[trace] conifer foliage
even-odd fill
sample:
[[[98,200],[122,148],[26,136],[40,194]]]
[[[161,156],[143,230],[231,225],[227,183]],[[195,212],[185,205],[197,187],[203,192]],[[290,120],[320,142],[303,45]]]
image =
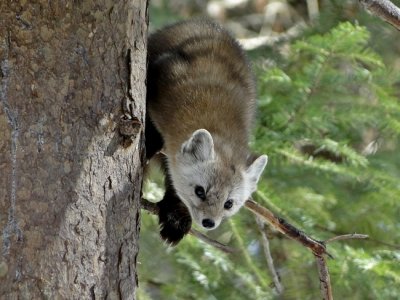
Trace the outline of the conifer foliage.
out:
[[[325,35],[315,35],[294,43],[284,66],[269,66],[260,70],[260,97],[261,105],[255,139],[255,148],[271,155],[269,170],[255,198],[268,206],[279,207],[279,211],[292,222],[313,236],[326,237],[335,233],[357,232],[371,235],[371,241],[337,243],[330,247],[336,259],[330,263],[335,294],[340,298],[367,299],[371,294],[376,299],[388,299],[400,294],[399,284],[400,274],[398,221],[400,216],[399,161],[395,150],[398,146],[400,111],[400,104],[394,90],[394,77],[378,55],[368,46],[369,34],[366,28],[348,23],[342,23]],[[282,276],[283,283],[297,293],[307,287],[298,288],[298,278],[304,277],[304,269],[298,266],[300,262],[291,262],[290,276]],[[291,260],[291,253],[297,245],[290,245],[287,259]],[[311,269],[307,272],[308,282],[315,275]],[[377,240],[391,244],[398,246],[383,246]],[[308,291],[303,296],[310,296]],[[308,263],[313,262],[310,256]]]
[[[252,146],[257,152],[269,154],[269,165],[253,198],[313,237],[323,240],[338,234],[354,232],[368,234],[371,239],[360,241],[347,240],[329,244],[329,251],[335,259],[330,259],[329,264],[334,295],[338,299],[396,299],[400,293],[400,157],[398,153],[400,129],[400,104],[398,91],[394,87],[400,78],[371,46],[370,33],[365,27],[344,22],[325,33],[306,36],[293,43],[288,51],[272,62],[265,57],[255,56],[259,89],[259,113]],[[226,254],[190,236],[175,248],[162,247],[155,219],[144,215],[140,258],[142,262],[140,299],[280,299],[273,286],[263,251],[259,229],[253,215],[244,210],[223,225],[211,236],[239,250],[232,254]],[[314,259],[308,250],[278,233],[268,230],[272,256],[283,287],[282,299],[320,299],[318,276]],[[157,188],[152,186],[148,188],[147,197],[157,192]]]

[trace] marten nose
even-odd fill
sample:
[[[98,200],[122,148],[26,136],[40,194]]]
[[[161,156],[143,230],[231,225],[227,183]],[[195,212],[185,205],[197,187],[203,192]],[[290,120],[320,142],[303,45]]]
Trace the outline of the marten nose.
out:
[[[215,226],[215,222],[213,220],[209,219],[203,219],[202,221],[202,225],[206,228],[213,228]]]

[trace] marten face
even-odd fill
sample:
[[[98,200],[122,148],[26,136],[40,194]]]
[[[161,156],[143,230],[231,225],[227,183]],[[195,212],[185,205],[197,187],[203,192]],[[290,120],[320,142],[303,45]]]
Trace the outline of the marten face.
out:
[[[174,187],[178,195],[188,208],[193,220],[201,227],[208,230],[215,229],[221,222],[225,218],[234,214],[242,207],[244,203],[256,189],[259,178],[267,162],[267,156],[263,155],[259,157],[249,166],[235,162],[227,162],[223,160],[215,153],[213,139],[210,133],[206,129],[201,129],[194,132],[186,142],[182,144],[181,151],[178,153],[174,164],[170,165],[170,171]]]

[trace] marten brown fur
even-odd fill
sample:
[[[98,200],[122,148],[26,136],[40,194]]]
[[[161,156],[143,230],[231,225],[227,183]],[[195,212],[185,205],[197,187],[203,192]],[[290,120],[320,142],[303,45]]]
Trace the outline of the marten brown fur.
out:
[[[147,113],[146,143],[147,155],[149,159],[160,150],[165,154],[164,166],[166,173],[166,192],[162,201],[158,203],[160,210],[159,218],[162,238],[172,244],[177,244],[190,229],[192,220],[205,229],[215,229],[223,219],[236,213],[255,189],[260,176],[267,162],[267,155],[262,155],[253,160],[248,146],[250,133],[254,118],[256,106],[255,95],[255,84],[250,66],[244,52],[232,36],[218,24],[208,20],[191,20],[169,26],[151,35],[148,40]]]

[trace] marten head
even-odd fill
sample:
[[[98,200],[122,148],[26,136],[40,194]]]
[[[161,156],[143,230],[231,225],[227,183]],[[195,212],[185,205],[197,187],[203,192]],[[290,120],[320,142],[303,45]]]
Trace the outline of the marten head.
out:
[[[204,129],[199,129],[194,132],[188,140],[183,143],[180,150],[176,155],[174,162],[169,167],[174,187],[178,195],[188,208],[193,220],[203,228],[210,230],[217,228],[223,219],[236,213],[250,196],[257,189],[257,183],[267,163],[268,157],[262,154],[248,165],[246,163],[247,158],[245,156],[242,161],[228,161],[215,152],[213,139],[210,133]]]

